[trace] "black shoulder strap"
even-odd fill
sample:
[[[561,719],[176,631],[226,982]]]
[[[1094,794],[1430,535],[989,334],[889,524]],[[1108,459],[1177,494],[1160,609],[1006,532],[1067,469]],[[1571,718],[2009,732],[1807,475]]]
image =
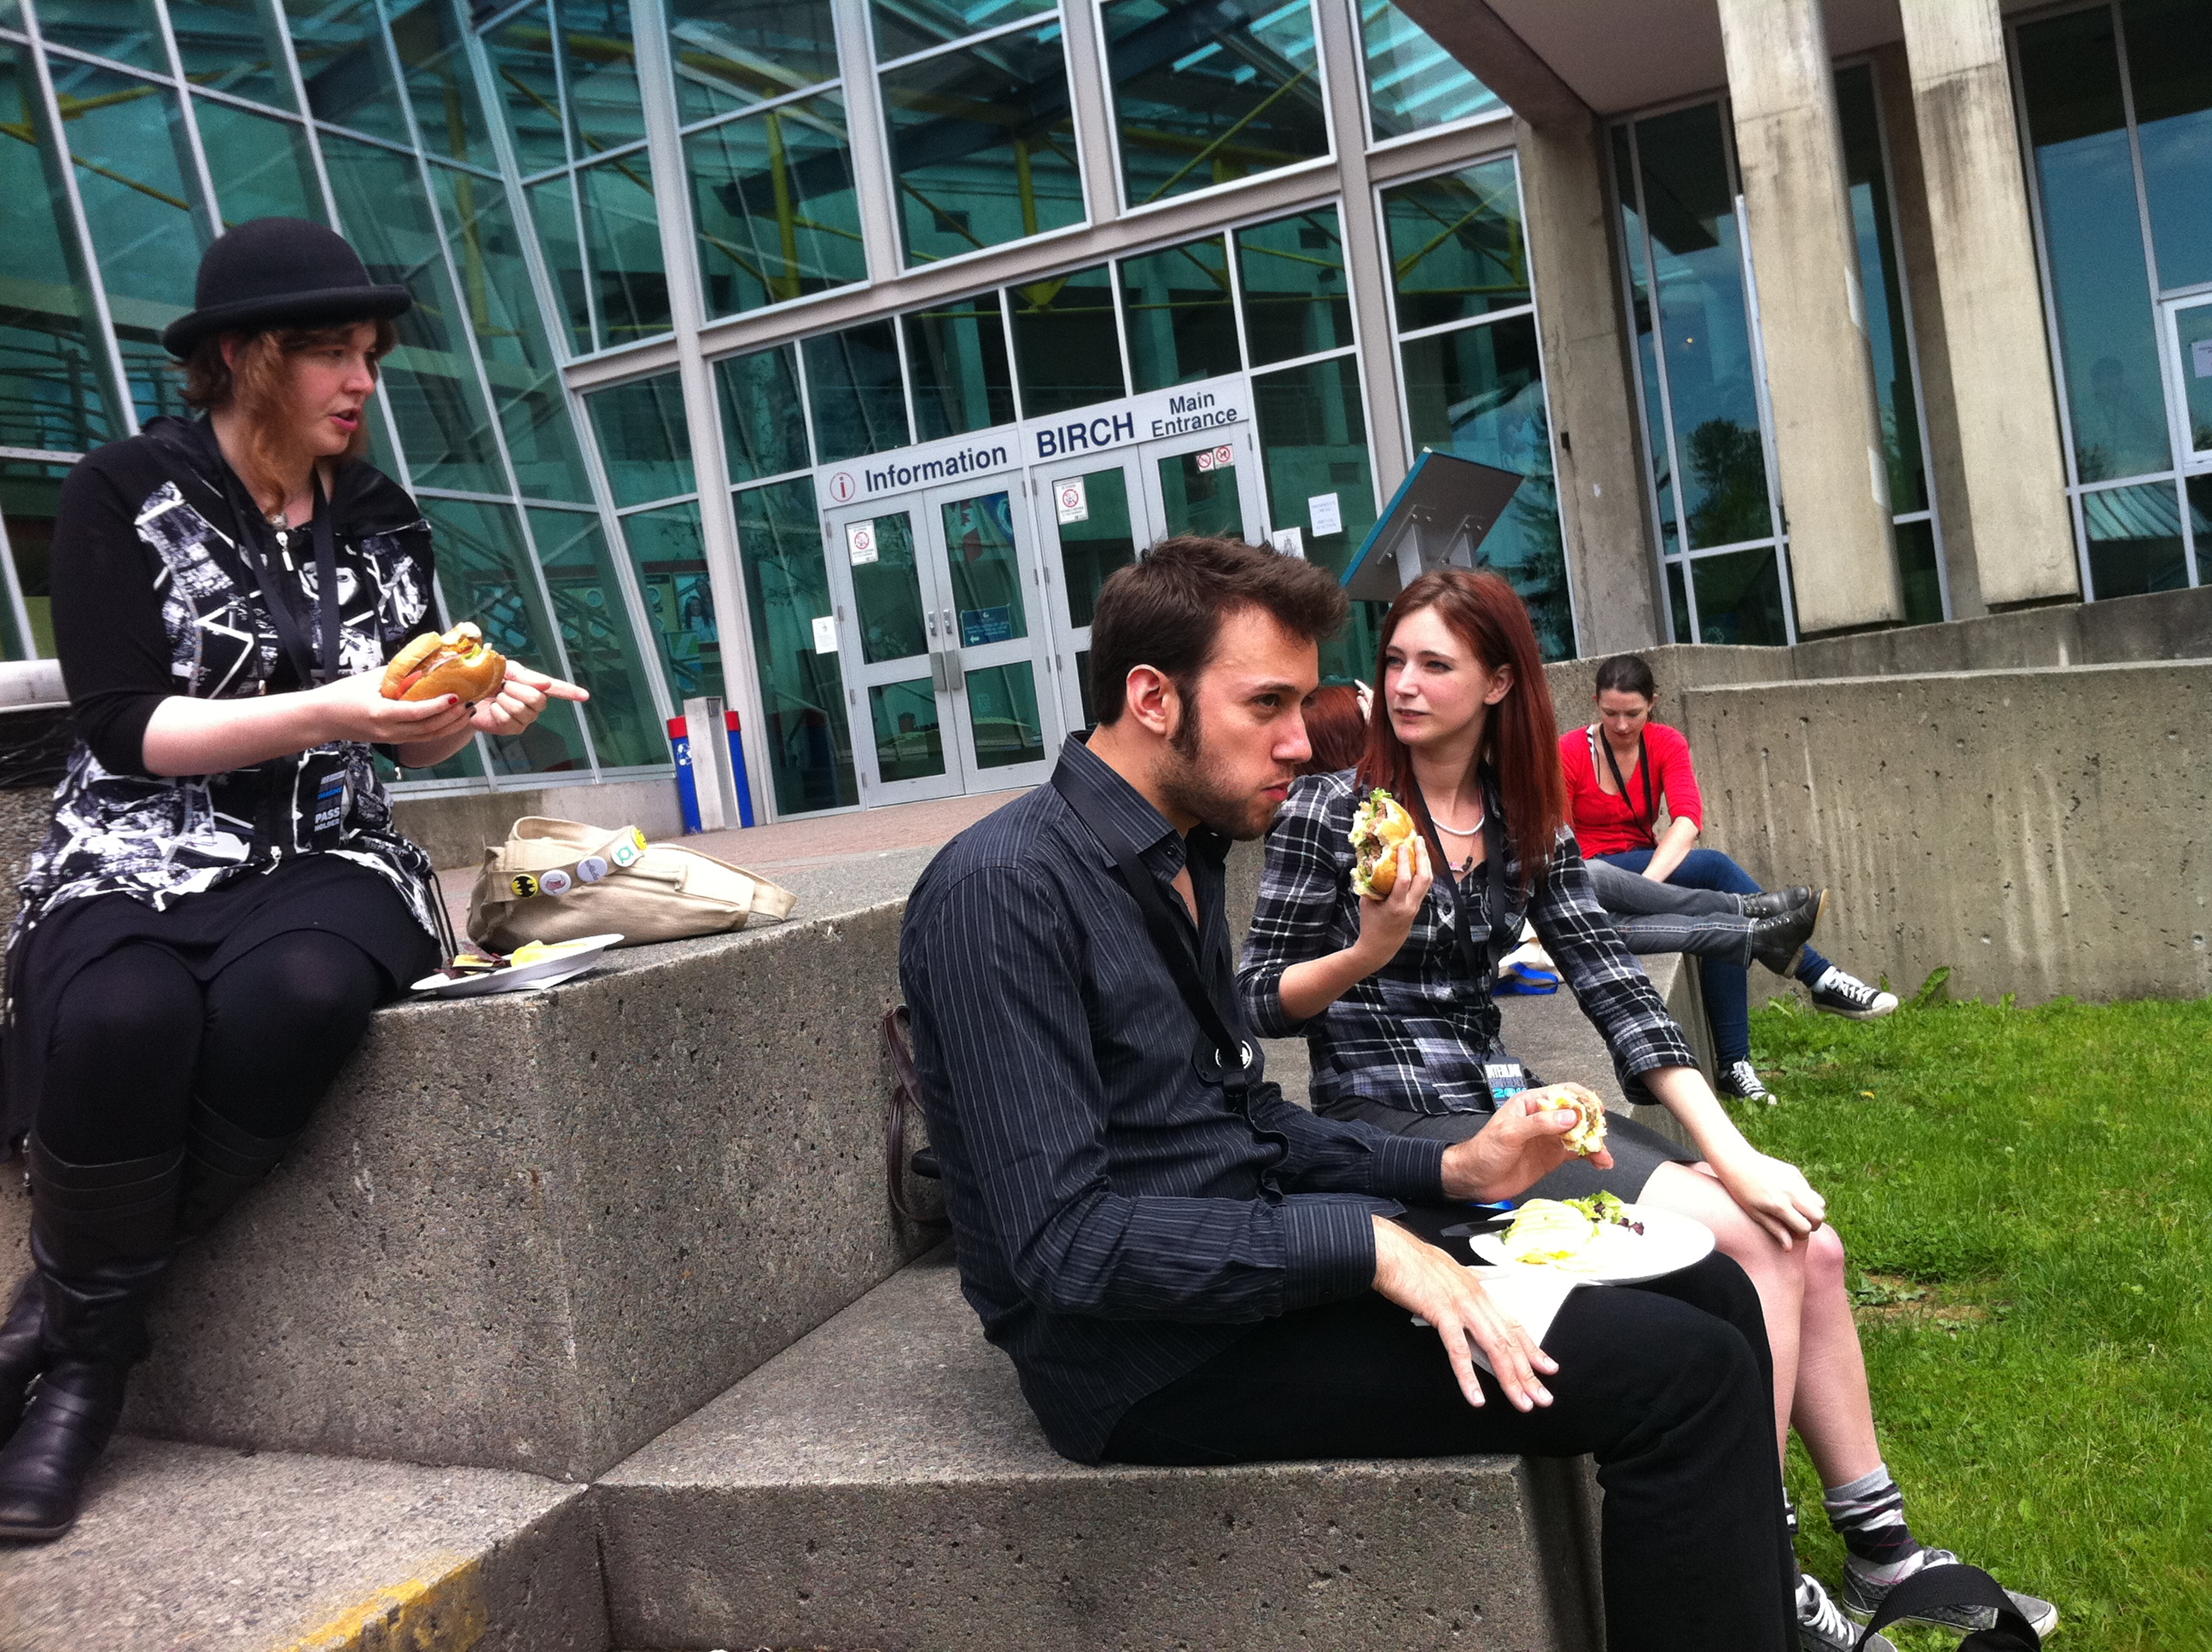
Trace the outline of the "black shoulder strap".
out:
[[[2002,1587],[1984,1570],[1960,1563],[1924,1567],[1893,1588],[1865,1628],[1856,1645],[1863,1647],[1888,1625],[1936,1607],[1988,1607],[1993,1615],[1990,1625],[1966,1637],[1957,1652],[2039,1652],[2041,1640]]]
[[[1641,818],[1647,836],[1652,838],[1656,847],[1656,810],[1650,776],[1650,767],[1645,738],[1639,732],[1638,765],[1644,796],[1644,807]],[[1618,790],[1625,803],[1629,801],[1628,789],[1609,742],[1601,732],[1593,734],[1595,744],[1602,747]]]
[[[1496,960],[1511,950],[1514,936],[1510,932],[1504,869],[1504,836],[1495,804],[1494,788],[1485,783],[1483,834],[1487,886],[1490,960]],[[1453,932],[1469,981],[1480,981],[1485,962],[1473,933],[1470,899],[1455,878],[1452,882]],[[1423,794],[1421,813],[1427,846],[1438,877],[1451,880],[1450,865]]]
[[[1137,903],[1155,949],[1176,980],[1179,993],[1212,1048],[1213,1067],[1202,1068],[1202,1077],[1222,1083],[1234,1102],[1241,1107],[1245,1092],[1256,1078],[1257,1051],[1235,1030],[1238,1019],[1235,1007],[1218,1003],[1201,975],[1193,951],[1180,931],[1155,878],[1146,869],[1122,833],[1097,814],[1077,786],[1064,783],[1064,770],[1054,774],[1054,787],[1115,860],[1118,873]],[[1200,932],[1203,935],[1203,914],[1196,914]]]
[[[337,585],[333,512],[324,494],[319,465],[312,475],[313,506],[312,534],[318,581],[316,609],[319,623],[323,669],[318,674],[309,642],[285,593],[285,572],[264,540],[259,514],[242,495],[234,475],[226,464],[220,475],[226,499],[233,514],[236,542],[240,553],[260,583],[263,604],[302,687],[335,680],[340,673],[342,616]]]

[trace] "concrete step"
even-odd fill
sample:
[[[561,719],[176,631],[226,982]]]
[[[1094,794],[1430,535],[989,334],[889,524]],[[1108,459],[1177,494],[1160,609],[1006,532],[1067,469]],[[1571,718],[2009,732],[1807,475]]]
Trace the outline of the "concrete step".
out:
[[[96,1469],[85,1515],[70,1535],[48,1546],[0,1548],[0,1647],[9,1652],[605,1652],[607,1629],[587,1491],[528,1475],[215,1449],[122,1436]]]
[[[784,1646],[949,1652],[1121,1647],[1541,1649],[1591,1644],[1587,1489],[1575,1467],[1498,1457],[1180,1469],[1079,1467],[1051,1451],[1020,1395],[1010,1362],[984,1341],[945,1248],[906,1269],[610,1473],[596,1486],[614,1643],[627,1649]]]

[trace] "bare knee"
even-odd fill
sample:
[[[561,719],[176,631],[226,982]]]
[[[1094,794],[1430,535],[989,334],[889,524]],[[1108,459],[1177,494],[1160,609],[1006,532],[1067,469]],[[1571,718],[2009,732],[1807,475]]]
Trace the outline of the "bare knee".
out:
[[[1806,1262],[1808,1247],[1800,1243],[1785,1251],[1771,1233],[1735,1202],[1717,1178],[1686,1169],[1671,1176],[1666,1172],[1677,1167],[1663,1167],[1646,1187],[1643,1199],[1698,1220],[1714,1232],[1717,1248],[1735,1261],[1755,1280],[1780,1278],[1802,1271]]]
[[[1832,1226],[1823,1225],[1808,1236],[1802,1248],[1805,1252],[1806,1285],[1808,1295],[1842,1291],[1847,1285],[1848,1260],[1845,1247]]]

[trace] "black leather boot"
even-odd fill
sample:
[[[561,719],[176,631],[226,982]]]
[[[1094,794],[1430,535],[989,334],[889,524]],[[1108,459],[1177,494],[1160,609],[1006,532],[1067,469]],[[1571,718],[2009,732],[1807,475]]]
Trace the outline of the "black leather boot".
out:
[[[1808,886],[1796,885],[1744,897],[1743,914],[1754,919],[1771,918],[1783,914],[1814,901],[1816,891]],[[1824,889],[1817,893],[1824,901],[1826,892]]]
[[[173,1253],[184,1150],[135,1161],[100,1166],[76,1166],[54,1157],[33,1138],[30,1147],[33,1194],[31,1248],[42,1290],[44,1366],[14,1435],[0,1451],[0,1540],[46,1540],[64,1534],[76,1519],[84,1482],[119,1418],[129,1368],[146,1352],[145,1309]]]
[[[1753,920],[1748,947],[1753,958],[1778,975],[1792,974],[1820,917],[1826,894],[1780,916]]]
[[[209,1232],[230,1207],[263,1180],[297,1140],[301,1133],[274,1139],[252,1135],[219,1114],[201,1101],[195,1101],[187,1137],[184,1188],[176,1230],[179,1242],[197,1238]]]
[[[0,1442],[4,1442],[16,1426],[29,1386],[42,1367],[43,1296],[35,1270],[19,1281],[4,1319],[0,1321]]]

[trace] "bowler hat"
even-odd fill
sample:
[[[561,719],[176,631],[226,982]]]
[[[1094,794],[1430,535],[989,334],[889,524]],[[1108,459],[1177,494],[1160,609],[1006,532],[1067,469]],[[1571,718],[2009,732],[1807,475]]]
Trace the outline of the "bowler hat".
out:
[[[412,297],[404,286],[374,284],[360,257],[343,238],[321,224],[290,217],[264,217],[240,223],[216,239],[199,263],[195,296],[197,307],[166,328],[161,340],[171,355],[183,360],[210,335],[282,325],[307,325],[394,317],[411,307]]]

